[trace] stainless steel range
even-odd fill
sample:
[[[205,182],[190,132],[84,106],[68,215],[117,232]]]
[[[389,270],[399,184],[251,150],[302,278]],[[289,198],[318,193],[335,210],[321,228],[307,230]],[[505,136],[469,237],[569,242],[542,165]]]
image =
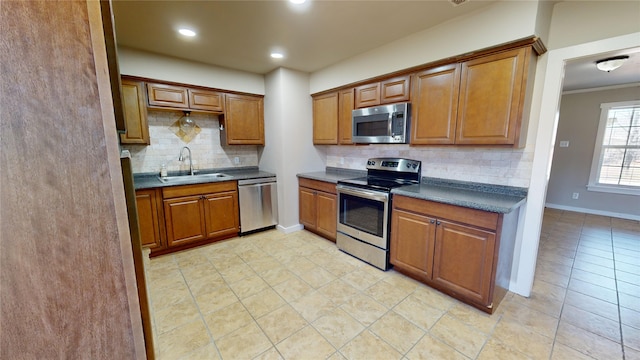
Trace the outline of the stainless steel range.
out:
[[[420,183],[421,173],[421,161],[398,158],[370,158],[367,163],[367,176],[359,178],[338,181],[337,189],[338,201],[337,245],[339,249],[347,253],[383,270],[387,270],[389,266],[390,191],[396,187]]]

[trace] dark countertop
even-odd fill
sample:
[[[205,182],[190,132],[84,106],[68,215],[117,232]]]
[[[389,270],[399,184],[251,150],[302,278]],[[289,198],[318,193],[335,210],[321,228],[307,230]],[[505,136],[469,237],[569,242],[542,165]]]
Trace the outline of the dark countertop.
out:
[[[423,177],[420,184],[401,187],[393,189],[390,193],[421,199],[497,213],[508,213],[516,209],[525,202],[527,195],[527,189],[523,188],[452,180]],[[324,171],[297,174],[298,177],[334,183],[344,179],[366,176],[366,171],[328,168]]]
[[[234,181],[248,179],[260,178],[276,176],[275,174],[269,172],[261,171],[256,167],[246,167],[242,168],[232,168],[210,169],[198,171],[196,174],[223,173],[230,176],[225,178],[217,179],[213,178],[201,179],[191,179],[182,181],[179,183],[164,183],[158,179],[158,173],[148,173],[134,174],[134,186],[136,190],[143,189],[165,187],[169,186],[188,185],[203,183],[219,182],[226,181]],[[171,172],[167,175],[172,176],[179,175],[182,173],[176,172]]]

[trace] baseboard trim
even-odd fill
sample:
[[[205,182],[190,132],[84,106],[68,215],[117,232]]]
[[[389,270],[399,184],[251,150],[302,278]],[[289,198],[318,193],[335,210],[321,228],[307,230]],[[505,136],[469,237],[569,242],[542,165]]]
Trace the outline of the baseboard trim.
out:
[[[293,232],[298,231],[303,229],[303,225],[302,224],[298,224],[289,227],[285,227],[281,225],[277,225],[277,229],[282,232],[286,234],[292,233]]]
[[[575,207],[556,204],[549,203],[545,203],[545,207],[561,210],[571,211],[584,213],[596,215],[606,216],[625,219],[629,220],[633,220],[640,221],[640,216],[636,215],[606,211],[597,210],[585,208]]]

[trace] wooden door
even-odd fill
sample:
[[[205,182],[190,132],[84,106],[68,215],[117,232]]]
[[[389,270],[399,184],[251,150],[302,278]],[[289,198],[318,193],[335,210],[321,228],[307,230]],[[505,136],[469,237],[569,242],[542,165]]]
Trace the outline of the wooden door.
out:
[[[202,198],[200,195],[183,197],[164,200],[164,208],[168,247],[175,246],[206,239],[206,232],[204,212]]]
[[[460,73],[460,64],[451,64],[419,72],[414,76],[413,87],[411,144],[416,145],[441,144],[454,144],[458,104]]]
[[[224,123],[226,127],[226,136],[227,144],[232,145],[264,145],[264,120],[263,99],[262,97],[231,94],[226,94]]]
[[[188,101],[188,95],[187,88],[165,84],[147,83],[147,89],[149,105],[154,106],[180,108],[188,109],[189,106]]]
[[[338,93],[336,92],[331,93],[319,96],[313,98],[313,144],[338,144]]]
[[[424,281],[431,280],[433,263],[434,241],[436,229],[436,220],[427,216],[397,209],[394,209],[392,213],[390,249],[390,262],[397,267]]]
[[[159,207],[158,205],[159,197],[155,189],[136,190],[136,202],[138,214],[138,220],[140,229],[141,241],[142,245],[150,248],[151,249],[161,248],[163,244],[162,238],[163,238],[160,225],[160,220],[161,216],[159,212]]]
[[[338,123],[339,127],[338,132],[340,145],[347,144],[352,144],[352,112],[354,108],[354,89],[347,89],[339,92],[339,114]]]
[[[378,105],[380,104],[380,83],[376,81],[376,83],[359,86],[355,88],[355,108],[360,108]]]
[[[456,144],[514,144],[520,128],[524,99],[526,76],[525,70],[529,57],[530,48],[524,48],[504,52],[464,62],[461,69],[461,78]]]
[[[317,226],[317,212],[316,191],[308,188],[303,187],[299,187],[299,220],[302,225],[311,230],[315,230]]]
[[[222,113],[224,110],[224,94],[219,92],[205,90],[195,89],[188,89],[189,101],[189,105],[190,109],[199,110],[209,111],[214,112],[218,112]]]
[[[445,221],[439,221],[436,231],[433,271],[433,282],[438,284],[477,303],[487,306],[491,304],[491,287],[493,272],[494,253],[496,236],[494,232],[490,232]]]
[[[237,235],[239,228],[238,195],[236,191],[231,191],[205,195],[204,200],[204,210],[206,222],[206,230],[207,238],[217,238],[232,235]]]
[[[411,77],[408,75],[397,77],[381,81],[380,86],[380,104],[385,104],[402,102],[406,102],[410,100],[410,78]]]
[[[147,108],[144,90],[144,82],[127,79],[122,79],[121,84],[124,116],[126,127],[126,132],[120,135],[120,142],[123,144],[135,144],[150,145],[149,129],[147,115]]]
[[[317,211],[316,209],[317,219],[316,231],[329,239],[335,241],[337,230],[337,196],[338,195],[324,192],[317,192],[316,197]]]

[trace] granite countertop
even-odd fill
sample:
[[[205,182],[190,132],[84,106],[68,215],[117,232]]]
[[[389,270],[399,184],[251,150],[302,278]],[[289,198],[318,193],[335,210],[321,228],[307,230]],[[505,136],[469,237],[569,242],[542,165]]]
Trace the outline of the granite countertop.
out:
[[[527,188],[467,182],[434,178],[422,177],[421,184],[405,186],[393,189],[390,193],[421,199],[497,213],[508,213],[516,209],[525,202],[527,195]],[[298,177],[334,183],[344,179],[366,176],[367,172],[362,170],[353,170],[334,168],[328,168],[324,171],[297,174]]]
[[[210,169],[197,171],[196,174],[223,173],[231,177],[228,177],[217,179],[216,178],[194,179],[183,180],[178,183],[165,183],[159,180],[157,173],[146,173],[134,174],[134,186],[136,190],[143,189],[165,187],[170,186],[187,185],[216,182],[229,181],[233,181],[258,178],[271,177],[276,176],[275,174],[259,170],[257,167],[244,167],[242,168],[232,168]],[[169,172],[169,176],[183,175],[186,173],[174,172]]]
[[[516,209],[525,202],[527,194],[527,189],[523,188],[498,185],[475,183],[422,177],[422,184],[400,187],[392,190],[392,194],[400,195],[470,208],[497,213],[508,213]]]
[[[323,181],[332,183],[336,183],[341,180],[352,178],[362,177],[367,175],[367,170],[362,170],[344,169],[327,167],[325,171],[312,172],[308,173],[301,173],[296,175],[300,178],[305,178],[315,180]]]

